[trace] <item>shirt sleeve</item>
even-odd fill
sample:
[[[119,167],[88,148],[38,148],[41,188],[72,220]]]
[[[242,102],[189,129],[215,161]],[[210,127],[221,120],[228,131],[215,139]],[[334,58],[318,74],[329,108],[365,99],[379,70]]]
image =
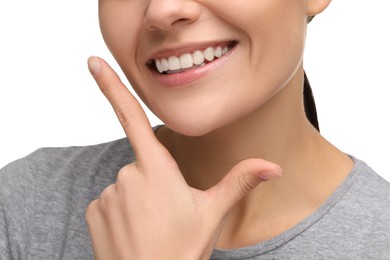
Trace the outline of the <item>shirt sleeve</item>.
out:
[[[2,259],[6,260],[11,259],[10,249],[9,244],[7,227],[6,225],[5,218],[3,210],[3,207],[1,207],[0,210],[0,259]]]
[[[0,186],[0,259],[8,260],[12,259],[11,256],[9,237],[9,236],[6,217],[5,213],[4,196],[5,196],[3,190],[2,191],[3,186],[1,184]],[[3,174],[3,170],[0,169],[0,178]],[[1,178],[0,180],[0,185],[1,183]]]
[[[28,156],[24,158],[11,163],[0,170],[0,260],[21,259],[28,259],[29,226],[33,215],[33,199],[31,187],[34,187],[35,183],[33,181],[32,175],[34,165]]]

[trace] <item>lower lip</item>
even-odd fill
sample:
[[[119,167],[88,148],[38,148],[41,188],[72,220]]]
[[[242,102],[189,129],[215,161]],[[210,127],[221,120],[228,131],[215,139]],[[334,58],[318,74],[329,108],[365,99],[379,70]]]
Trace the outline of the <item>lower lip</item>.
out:
[[[188,70],[179,73],[169,74],[161,74],[157,71],[153,69],[151,70],[154,78],[161,84],[168,88],[180,88],[187,87],[204,77],[209,73],[215,70],[220,67],[225,63],[226,63],[229,57],[233,52],[237,46],[236,44],[235,46],[219,58],[203,66]]]

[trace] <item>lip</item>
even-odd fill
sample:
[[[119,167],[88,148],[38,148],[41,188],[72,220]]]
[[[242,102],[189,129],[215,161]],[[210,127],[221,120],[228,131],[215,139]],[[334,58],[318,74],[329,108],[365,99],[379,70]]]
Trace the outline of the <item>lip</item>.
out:
[[[149,57],[146,62],[147,63],[148,63],[152,60],[157,59],[166,58],[170,56],[179,56],[186,53],[192,53],[196,51],[197,50],[203,50],[207,48],[208,47],[213,47],[220,46],[222,47],[227,46],[235,42],[237,42],[233,40],[230,40],[226,41],[214,41],[210,42],[194,43],[188,43],[184,45],[176,46],[175,46],[168,48],[160,49],[156,51],[151,55]]]
[[[234,43],[231,49],[219,58],[212,61],[202,66],[187,70],[182,72],[170,74],[160,74],[157,70],[152,68],[149,65],[148,68],[151,72],[153,77],[162,85],[168,88],[176,89],[186,87],[194,83],[204,77],[211,72],[219,68],[229,60],[230,56],[236,49],[238,42],[230,41],[227,43]],[[191,47],[193,51],[199,50],[199,44],[194,48],[193,46]],[[158,53],[160,55],[166,55],[166,51]],[[204,48],[211,46],[210,43],[204,45]],[[168,56],[154,56],[154,58],[161,57],[166,57]],[[177,48],[174,52],[178,53]]]

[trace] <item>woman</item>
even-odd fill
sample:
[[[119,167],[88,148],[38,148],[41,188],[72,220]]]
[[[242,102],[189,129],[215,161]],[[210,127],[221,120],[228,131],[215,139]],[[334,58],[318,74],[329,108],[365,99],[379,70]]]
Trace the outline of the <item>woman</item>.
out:
[[[307,80],[305,100],[302,94],[305,81],[302,61],[307,21],[327,8],[331,0],[301,0],[227,1],[221,2],[205,0],[118,1],[100,0],[99,13],[102,33],[107,45],[132,85],[144,102],[165,124],[152,130],[141,108],[106,62],[98,57],[91,57],[88,62],[89,68],[97,83],[115,110],[128,138],[97,146],[40,150],[2,170],[2,191],[1,256],[5,258],[70,259],[96,258],[107,259],[290,259],[386,259],[390,254],[390,198],[389,185],[361,161],[340,151],[321,136],[316,128],[316,119]],[[88,231],[84,221],[85,209]]]

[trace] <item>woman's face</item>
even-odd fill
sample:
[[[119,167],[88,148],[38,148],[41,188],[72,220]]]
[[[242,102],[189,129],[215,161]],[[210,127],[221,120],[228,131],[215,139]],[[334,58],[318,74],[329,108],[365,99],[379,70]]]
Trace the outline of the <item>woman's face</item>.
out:
[[[257,109],[269,100],[289,82],[301,64],[304,46],[308,8],[308,0],[226,0],[222,1],[212,0],[99,0],[99,12],[102,33],[107,45],[137,93],[154,113],[170,128],[185,135],[196,136],[202,135],[233,122],[245,115]]]

